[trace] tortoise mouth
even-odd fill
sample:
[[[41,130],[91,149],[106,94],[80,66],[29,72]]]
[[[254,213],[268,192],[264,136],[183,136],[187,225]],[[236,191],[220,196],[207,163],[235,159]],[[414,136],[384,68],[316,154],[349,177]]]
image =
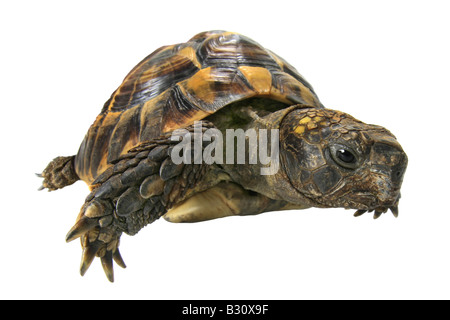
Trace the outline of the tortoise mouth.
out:
[[[377,206],[378,200],[378,198],[373,194],[369,192],[363,191],[359,191],[355,192],[350,192],[347,196],[350,201],[356,205],[350,209],[363,209],[368,210]]]
[[[349,208],[351,209],[355,209],[357,210],[354,215],[355,217],[360,216],[367,212],[374,212],[374,219],[380,218],[381,214],[386,213],[389,209],[395,217],[398,217],[398,205],[400,197],[399,190],[394,190],[388,198],[380,198],[369,192],[355,192],[348,196],[356,206]]]
[[[379,218],[384,213],[391,211],[395,217],[398,217],[398,205],[400,197],[399,190],[396,190],[387,198],[380,197],[369,191],[350,191],[341,195],[334,194],[333,199],[316,198],[311,200],[320,205],[318,206],[333,207],[339,207],[356,210],[354,217],[360,216],[367,212],[374,212],[374,219]]]
[[[400,197],[400,189],[396,189],[380,194],[375,194],[371,192],[367,191],[352,191],[343,196],[351,201],[349,202],[355,205],[349,208],[354,209],[374,210],[377,208],[389,208],[398,204]]]

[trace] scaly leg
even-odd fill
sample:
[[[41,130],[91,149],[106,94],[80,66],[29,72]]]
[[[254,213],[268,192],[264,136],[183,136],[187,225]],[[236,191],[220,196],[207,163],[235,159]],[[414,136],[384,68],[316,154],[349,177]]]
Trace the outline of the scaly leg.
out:
[[[172,148],[179,142],[171,141],[170,136],[166,136],[141,144],[121,157],[95,180],[91,186],[92,190],[82,207],[76,223],[66,236],[68,242],[80,237],[83,250],[80,272],[83,276],[95,257],[100,257],[101,262],[108,279],[112,282],[114,278],[113,271],[113,259],[120,267],[126,267],[118,249],[122,233],[133,235],[145,226],[160,218],[175,204],[197,190],[206,171],[210,167],[204,164],[174,164],[170,156]],[[204,122],[202,130],[207,129]],[[193,131],[193,127],[189,127],[188,130]]]
[[[42,190],[46,188],[50,191],[56,190],[72,184],[80,179],[75,171],[74,162],[75,156],[64,157],[60,156],[52,160],[47,166],[41,174],[37,174],[38,177],[44,178],[42,185],[38,190]]]

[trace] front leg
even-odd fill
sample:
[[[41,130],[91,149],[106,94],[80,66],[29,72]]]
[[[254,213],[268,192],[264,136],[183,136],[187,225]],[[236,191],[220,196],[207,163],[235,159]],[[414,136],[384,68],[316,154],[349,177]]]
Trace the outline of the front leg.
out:
[[[104,270],[109,280],[114,282],[113,267],[113,261],[123,268],[125,265],[118,249],[121,235],[125,233],[132,235],[136,234],[139,230],[163,216],[172,206],[198,190],[200,183],[209,167],[204,164],[174,164],[170,157],[172,148],[178,143],[170,140],[170,136],[166,135],[158,139],[143,143],[131,150],[120,158],[94,181],[91,187],[92,191],[86,199],[82,207],[76,223],[65,237],[67,242],[80,238],[83,251],[80,272],[83,276],[96,256],[100,258]],[[208,128],[209,123],[203,123],[204,129]],[[188,130],[192,131],[194,127],[189,127]]]

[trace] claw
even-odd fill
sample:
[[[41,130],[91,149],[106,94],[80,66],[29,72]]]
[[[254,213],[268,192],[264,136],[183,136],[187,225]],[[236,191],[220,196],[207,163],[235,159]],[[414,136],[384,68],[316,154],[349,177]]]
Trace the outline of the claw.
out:
[[[373,217],[374,219],[378,219],[381,215],[383,212],[378,210],[375,210],[374,216]]]
[[[103,257],[101,257],[101,261],[103,269],[107,277],[110,282],[114,282],[113,260],[113,255],[111,251],[107,251]]]
[[[390,207],[390,209],[395,218],[397,218],[399,214],[398,206],[392,206],[394,207]]]
[[[384,207],[380,207],[376,209],[375,208],[374,219],[380,218],[378,217],[382,216],[380,215],[387,212],[388,208]]]
[[[115,252],[113,254],[113,258],[114,260],[117,264],[118,265],[123,268],[126,268],[126,264],[125,264],[123,259],[120,253],[118,247]]]
[[[100,248],[100,243],[96,242],[95,242],[84,248],[82,255],[81,263],[80,268],[80,273],[83,277],[86,272],[90,266]]]
[[[97,226],[98,222],[97,219],[83,218],[82,218],[72,227],[66,236],[66,242],[70,242],[78,238],[88,231],[92,229]]]
[[[41,185],[38,189],[38,191],[41,191],[45,189],[44,185]]]
[[[354,213],[354,217],[358,217],[362,215],[367,212],[367,210],[363,210],[361,209],[359,210],[358,210]]]

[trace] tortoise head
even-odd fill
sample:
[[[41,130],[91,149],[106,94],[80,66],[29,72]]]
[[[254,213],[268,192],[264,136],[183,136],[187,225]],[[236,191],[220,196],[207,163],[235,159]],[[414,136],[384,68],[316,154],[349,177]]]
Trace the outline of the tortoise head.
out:
[[[355,215],[359,215],[367,211],[375,211],[374,218],[378,217],[389,209],[397,216],[401,185],[407,165],[407,156],[396,139],[388,130],[379,126],[366,124],[345,113],[328,109],[307,108],[305,109],[295,109],[285,116],[280,127],[281,155],[282,166],[292,185],[301,196],[309,199],[316,207],[341,207],[358,210]]]

